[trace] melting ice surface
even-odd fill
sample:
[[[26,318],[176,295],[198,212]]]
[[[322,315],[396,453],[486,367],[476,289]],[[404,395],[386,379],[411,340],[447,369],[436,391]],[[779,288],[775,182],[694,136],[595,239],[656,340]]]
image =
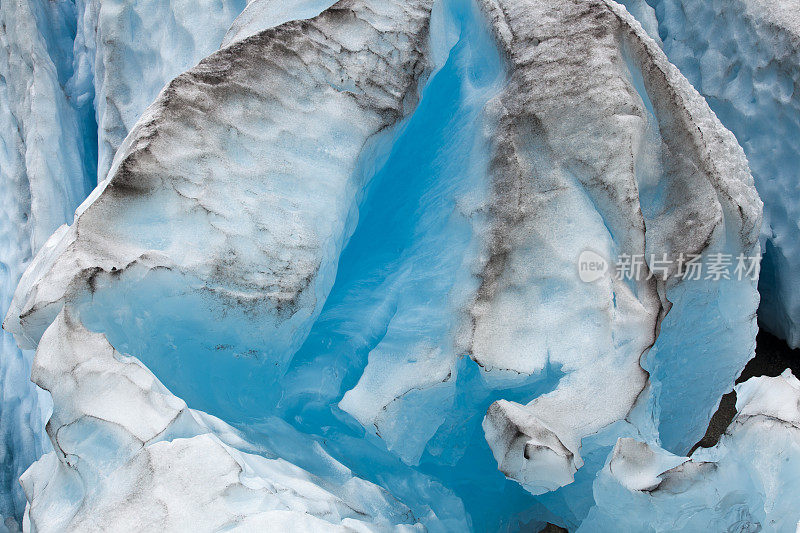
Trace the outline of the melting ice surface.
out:
[[[312,520],[384,520],[448,531],[534,530],[548,520],[575,527],[595,505],[593,518],[615,520],[608,496],[637,486],[636,461],[654,460],[646,472],[656,475],[686,453],[752,350],[755,283],[638,281],[574,286],[572,249],[588,239],[622,251],[756,251],[760,207],[742,152],[695,92],[616,2],[512,0],[344,1],[315,18],[326,2],[295,2],[302,20],[267,29],[290,14],[255,0],[225,38],[227,46],[169,84],[123,142],[106,181],[79,210],[80,222],[56,232],[23,278],[6,322],[26,346],[38,345],[33,378],[56,399],[50,435],[59,453],[48,454],[23,476],[30,518],[37,527],[94,520],[137,509],[117,504],[131,475],[151,498],[204,469],[203,454],[215,457],[214,487],[197,493],[224,508],[230,500],[257,513],[272,504],[271,481],[309,489],[291,511]],[[186,408],[180,399],[239,428],[248,443],[220,421]],[[174,498],[162,525],[180,519],[181,500]],[[476,350],[474,323],[492,315]],[[644,2],[627,2],[638,16],[652,16]],[[161,461],[158,472],[139,468],[135,460]],[[136,414],[108,407],[138,401]],[[515,314],[517,329],[503,327],[503,314]],[[491,312],[475,311],[476,293]],[[120,124],[103,122],[110,139]],[[97,388],[104,405],[87,401]],[[214,517],[224,523],[235,505]]]
[[[371,177],[363,193],[353,231],[339,260],[334,286],[313,328],[284,373],[276,373],[272,365],[258,360],[247,363],[246,353],[231,361],[220,360],[202,343],[203,331],[184,330],[182,338],[136,337],[120,327],[122,323],[169,316],[169,310],[153,304],[160,287],[144,294],[134,291],[98,293],[82,314],[88,328],[105,333],[118,350],[136,354],[172,391],[194,407],[222,417],[281,456],[314,473],[324,475],[325,465],[308,453],[307,434],[322,442],[330,453],[367,480],[379,481],[422,517],[429,505],[441,519],[449,517],[463,526],[464,507],[482,510],[470,518],[474,530],[492,530],[527,519],[516,515],[538,506],[522,488],[498,472],[479,425],[488,404],[501,397],[526,403],[558,383],[558,370],[511,390],[493,391],[486,388],[473,361],[453,351],[452,334],[461,318],[456,311],[474,291],[476,280],[464,266],[473,261],[478,247],[473,226],[482,224],[479,204],[485,196],[486,155],[481,148],[485,131],[481,116],[485,103],[502,88],[505,74],[502,59],[480,13],[470,0],[451,0],[438,7],[431,24],[433,49],[445,63],[431,75],[415,113],[362,158],[360,171]],[[393,372],[391,357],[404,353],[409,345],[419,346],[417,370],[441,382],[441,391],[385,390],[390,408],[406,409],[416,417],[399,417],[393,426],[379,428],[395,455],[376,437],[363,439],[364,431],[347,408],[358,414],[355,388],[369,361],[385,372]],[[190,365],[162,347],[178,345],[181,353],[196,353]],[[119,309],[120,298],[130,307],[122,316]],[[211,389],[223,391],[224,395],[208,394]],[[396,374],[401,388],[403,375]]]

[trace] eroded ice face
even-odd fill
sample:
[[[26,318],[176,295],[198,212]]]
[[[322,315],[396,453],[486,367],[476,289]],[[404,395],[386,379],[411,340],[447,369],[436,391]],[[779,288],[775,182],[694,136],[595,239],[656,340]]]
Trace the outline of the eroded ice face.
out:
[[[764,257],[759,288],[762,298],[759,314],[761,324],[793,347],[800,347],[800,286],[797,275],[800,258],[797,196],[798,192],[797,168],[800,163],[797,84],[800,79],[800,23],[795,2],[776,2],[757,0],[716,1],[666,0],[648,0],[655,12],[640,19],[650,32],[662,36],[664,52],[705,98],[722,123],[734,133],[746,154],[760,195],[765,203],[762,242]]]
[[[25,477],[30,520],[41,527],[76,527],[117,514],[135,516],[115,503],[131,494],[147,494],[135,510],[155,505],[152,494],[171,494],[151,525],[166,528],[182,517],[207,515],[210,528],[280,524],[297,528],[356,527],[496,530],[553,521],[576,528],[597,502],[595,476],[628,438],[667,448],[636,461],[629,488],[648,485],[701,437],[717,404],[753,353],[757,299],[754,278],[685,278],[675,265],[656,276],[655,257],[677,265],[683,256],[758,256],[761,206],[742,150],[701,98],[623,7],[611,1],[452,0],[304,2],[282,5],[255,0],[237,19],[220,49],[167,84],[118,148],[107,179],[79,209],[77,221],[53,235],[23,277],[5,322],[22,345],[38,348],[33,377],[56,401],[49,431],[56,452],[36,464]],[[599,277],[580,279],[579,260],[588,250],[607,263]],[[619,277],[621,257],[643,257],[639,276]],[[181,490],[195,474],[212,481]],[[60,497],[65,505],[56,517],[49,509]],[[215,463],[211,474],[200,472],[206,459]],[[215,502],[208,509],[195,506],[201,497]]]

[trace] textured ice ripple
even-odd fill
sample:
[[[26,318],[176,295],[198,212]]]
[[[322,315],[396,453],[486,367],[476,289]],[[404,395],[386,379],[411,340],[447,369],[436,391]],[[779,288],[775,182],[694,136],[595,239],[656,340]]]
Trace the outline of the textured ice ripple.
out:
[[[761,207],[742,149],[680,73],[623,7],[609,0],[383,1],[297,2],[283,7],[254,0],[233,25],[221,49],[169,83],[120,145],[107,179],[78,210],[77,222],[54,233],[23,277],[5,322],[22,346],[37,349],[33,379],[52,394],[55,406],[47,431],[55,449],[24,475],[29,525],[50,529],[167,528],[200,516],[207,529],[428,528],[434,530],[532,528],[546,520],[573,527],[604,512],[605,466],[627,445],[650,449],[660,458],[683,454],[702,435],[712,412],[754,351],[756,295],[753,281],[691,282],[653,277],[627,283],[608,276],[591,285],[578,280],[577,257],[587,247],[603,255],[758,254]],[[653,476],[676,465],[647,457]],[[185,401],[238,427],[186,407]]]
[[[653,28],[652,17],[642,9],[644,24],[662,38],[665,53],[706,99],[723,124],[733,132],[747,155],[759,193],[766,205],[762,235],[764,258],[759,288],[762,296],[759,317],[763,326],[785,340],[793,347],[800,347],[800,237],[797,169],[800,165],[800,89],[800,23],[797,3],[793,1],[743,0],[646,0],[655,10],[658,28]]]

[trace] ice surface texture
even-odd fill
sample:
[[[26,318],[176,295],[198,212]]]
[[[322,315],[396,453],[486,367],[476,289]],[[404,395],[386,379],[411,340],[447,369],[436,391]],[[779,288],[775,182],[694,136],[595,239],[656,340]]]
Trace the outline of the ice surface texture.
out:
[[[747,155],[759,193],[765,204],[763,239],[765,244],[760,287],[762,298],[759,314],[762,325],[795,347],[800,346],[800,208],[796,199],[799,193],[800,143],[800,17],[796,1],[740,0],[647,0],[656,10],[658,29],[667,55],[707,100],[724,125],[734,133]]]
[[[620,439],[595,485],[596,506],[578,531],[748,531],[791,532],[800,527],[800,513],[795,496],[800,486],[795,473],[800,462],[800,383],[788,370],[779,377],[753,378],[737,386],[737,416],[716,447],[698,450],[690,458],[677,456],[632,439]]]
[[[73,220],[74,209],[91,189],[84,164],[88,158],[83,149],[82,136],[75,111],[64,90],[64,85],[71,74],[71,42],[68,28],[74,24],[74,7],[68,2],[4,2],[0,9],[0,114],[0,305],[6,310],[24,269],[33,254],[59,225]],[[18,482],[19,475],[47,448],[43,430],[43,410],[47,409],[47,397],[41,404],[39,394],[29,380],[32,354],[20,352],[10,334],[3,332],[0,341],[0,482],[0,530],[3,526],[14,528],[24,509],[25,499]]]
[[[244,7],[244,3],[184,3],[112,1],[101,2],[33,0],[3,3],[0,13],[3,31],[0,37],[0,111],[2,115],[0,169],[3,178],[2,273],[0,300],[7,309],[18,280],[31,256],[60,225],[73,221],[75,209],[97,183],[98,119],[101,124],[101,168],[106,172],[115,148],[166,82],[217,48],[233,17]],[[3,395],[0,419],[3,467],[0,476],[0,515],[8,519],[22,516],[24,497],[16,479],[43,451],[43,432],[38,392],[29,382],[32,353],[20,353],[10,335],[3,333],[0,367]],[[95,82],[99,98],[95,109]]]
[[[68,86],[73,98],[89,116],[83,120],[95,121],[97,159],[96,164],[97,182],[105,179],[117,149],[146,108],[151,104],[166,83],[219,48],[221,42],[232,21],[245,8],[245,0],[76,0],[77,24],[74,46],[75,75]]]
[[[596,284],[582,283],[574,273],[580,251],[590,248],[610,259],[625,254],[676,258],[683,254],[756,253],[761,208],[742,152],[732,135],[719,124],[704,102],[622,7],[612,2],[486,2],[497,33],[514,68],[506,90],[489,110],[498,126],[491,171],[494,182],[489,254],[472,314],[471,357],[490,372],[530,374],[555,364],[564,374],[555,390],[524,406],[500,400],[491,406],[483,426],[501,469],[537,494],[567,485],[599,442],[581,440],[621,420],[640,424],[630,416],[636,402],[645,403],[665,445],[685,452],[703,434],[717,403],[753,352],[757,296],[752,283],[715,283],[653,278],[629,283],[609,277]],[[702,388],[692,386],[699,366],[708,368]],[[698,326],[699,315],[711,320]]]
[[[23,347],[37,350],[32,378],[53,396],[54,408],[47,430],[54,449],[24,474],[28,523],[43,530],[102,528],[113,523],[135,528],[169,528],[189,516],[213,530],[227,527],[293,529],[413,527],[447,531],[534,528],[547,520],[575,528],[587,515],[599,521],[604,466],[620,448],[638,441],[644,466],[625,489],[652,482],[703,435],[711,415],[754,351],[758,297],[753,280],[681,280],[675,271],[649,277],[652,256],[676,263],[682,254],[758,256],[762,209],[743,151],[698,94],[625,8],[609,0],[354,0],[277,3],[254,0],[233,24],[221,49],[167,84],[119,146],[106,179],[79,208],[76,222],[55,232],[24,273],[4,323]],[[590,284],[578,278],[578,256],[587,249],[607,259],[612,273],[620,255],[644,255],[648,261],[638,279],[623,281],[610,274]],[[125,92],[136,75],[106,71],[101,90]]]
[[[259,456],[236,449],[247,446],[236,431],[217,419],[188,409],[184,402],[172,395],[137,359],[120,354],[99,334],[89,333],[65,308],[43,336],[34,361],[33,380],[52,395],[55,408],[46,429],[55,449],[36,463],[21,480],[30,503],[24,526],[36,531],[180,531],[195,523],[203,532],[238,528],[244,531],[365,531],[411,520],[409,510],[377,486],[355,478],[349,470],[328,457],[336,482],[325,482],[261,449]],[[396,530],[420,530],[410,526]]]

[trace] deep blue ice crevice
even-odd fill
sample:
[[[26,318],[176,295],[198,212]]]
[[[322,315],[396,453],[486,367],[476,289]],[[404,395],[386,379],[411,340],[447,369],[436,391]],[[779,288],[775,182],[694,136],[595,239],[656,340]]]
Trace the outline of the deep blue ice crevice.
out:
[[[436,4],[430,25],[434,60],[441,65],[423,91],[420,104],[391,147],[388,158],[368,185],[359,209],[358,225],[339,259],[336,282],[315,325],[278,387],[280,415],[300,431],[322,436],[338,458],[368,479],[378,479],[413,508],[431,506],[439,517],[451,496],[416,495],[406,479],[420,476],[406,464],[436,475],[435,479],[464,498],[483,485],[484,497],[497,503],[493,506],[481,506],[472,513],[473,524],[491,529],[514,520],[515,515],[533,506],[493,468],[479,429],[481,414],[497,395],[483,383],[482,371],[459,350],[459,334],[465,318],[464,311],[478,286],[473,272],[486,222],[481,209],[486,200],[486,136],[491,131],[482,118],[483,105],[501,89],[505,79],[502,61],[480,14],[469,1],[455,1]],[[476,467],[493,478],[493,489],[485,488],[485,478],[474,474]]]
[[[464,311],[478,285],[471,271],[480,245],[474,226],[480,217],[480,203],[487,197],[484,176],[489,162],[483,135],[486,126],[481,115],[485,103],[499,91],[504,80],[501,58],[478,14],[468,1],[444,2],[460,27],[460,39],[451,50],[449,59],[426,88],[418,108],[400,139],[393,146],[389,159],[370,185],[362,210],[360,225],[339,264],[344,271],[337,279],[336,294],[358,296],[334,304],[337,313],[348,313],[347,307],[362,318],[358,327],[383,332],[368,348],[367,360],[361,364],[344,349],[338,357],[347,359],[359,381],[346,388],[338,406],[380,437],[388,447],[409,463],[417,464],[428,442],[451,411],[457,380],[457,360],[463,351],[458,338]],[[372,314],[370,307],[391,307],[391,315]],[[430,37],[435,41],[446,37],[435,33]],[[371,324],[369,317],[374,315],[378,322]]]
[[[8,166],[17,168],[25,177],[29,204],[26,208],[31,219],[29,230],[32,248],[37,251],[53,231],[65,222],[71,220],[75,209],[88,193],[85,175],[82,136],[75,113],[62,84],[69,72],[67,51],[63,42],[74,29],[70,26],[69,14],[59,18],[61,2],[23,2],[4,7],[2,14],[8,31],[3,35],[2,76],[5,81],[6,99],[3,104],[12,116],[15,128],[3,132],[7,148],[21,162],[9,161]],[[54,15],[44,10],[57,11]]]

